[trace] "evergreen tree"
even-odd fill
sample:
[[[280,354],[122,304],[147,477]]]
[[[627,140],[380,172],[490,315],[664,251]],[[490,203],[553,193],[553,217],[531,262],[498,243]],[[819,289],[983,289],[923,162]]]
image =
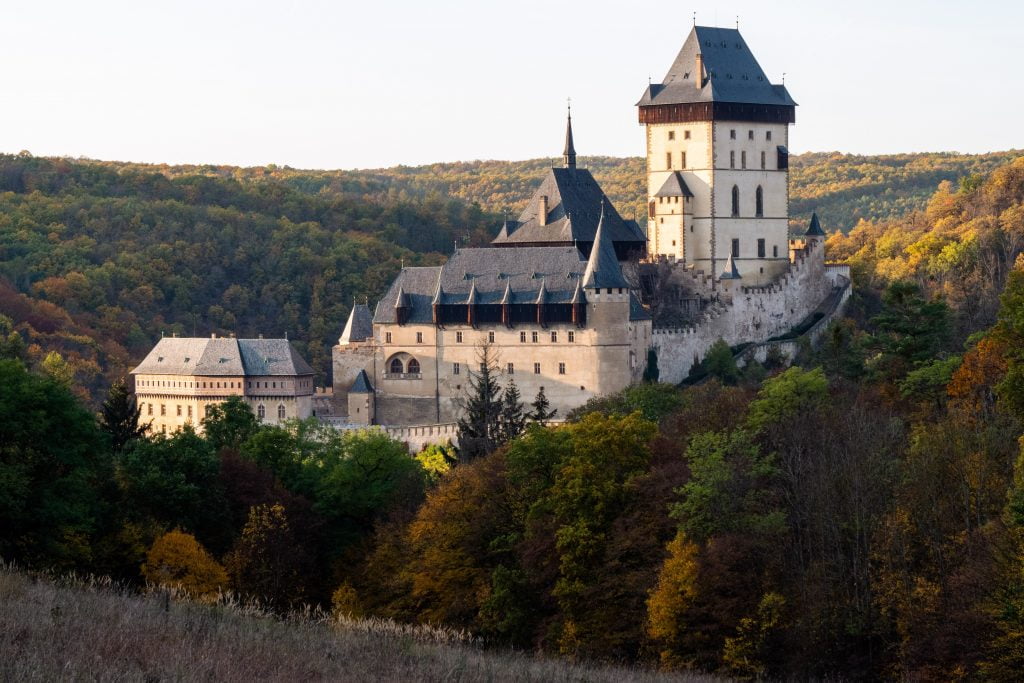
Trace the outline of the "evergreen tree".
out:
[[[120,452],[129,442],[143,437],[147,428],[139,423],[141,411],[136,402],[134,395],[128,391],[125,381],[121,379],[112,385],[103,404],[100,419],[100,428],[109,436],[114,452]]]
[[[484,343],[479,347],[478,356],[480,370],[477,372],[469,371],[468,389],[465,396],[456,400],[456,404],[463,414],[458,420],[458,429],[461,459],[467,460],[492,452],[500,442],[499,418],[502,406],[502,392],[497,381],[498,368],[495,353],[489,343]]]
[[[531,405],[532,409],[528,415],[529,420],[541,424],[543,424],[552,419],[557,414],[557,409],[551,409],[543,387],[541,387]]]
[[[643,376],[643,381],[651,383],[658,381],[660,374],[656,350],[653,347],[648,350],[647,359],[647,364]]]
[[[499,417],[499,437],[498,441],[499,445],[506,443],[517,437],[524,430],[527,419],[521,399],[521,395],[514,381],[510,380],[503,395]]]

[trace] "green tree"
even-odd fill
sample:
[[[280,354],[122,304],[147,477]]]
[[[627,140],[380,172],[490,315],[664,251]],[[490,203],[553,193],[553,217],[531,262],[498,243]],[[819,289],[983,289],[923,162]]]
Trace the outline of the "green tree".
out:
[[[527,421],[527,416],[525,415],[520,393],[514,381],[511,378],[502,395],[501,406],[498,418],[498,437],[495,445],[502,445],[516,438],[525,428]]]
[[[225,448],[239,449],[242,445],[259,430],[260,426],[256,417],[249,406],[239,396],[230,396],[226,401],[208,406],[205,416],[202,420],[203,432],[215,451]]]
[[[222,552],[230,541],[231,533],[225,496],[219,481],[219,461],[211,444],[187,428],[166,438],[144,439],[130,442],[118,458],[118,477],[123,493],[125,508],[135,520],[152,519],[170,530],[177,527],[198,537],[204,546]]]
[[[90,538],[100,511],[99,485],[109,474],[109,464],[94,417],[79,404],[66,385],[47,377],[30,374],[19,361],[1,360],[0,365],[0,556],[33,565],[52,566],[68,569],[88,560],[90,555]]]
[[[136,403],[134,395],[128,391],[126,384],[123,379],[112,384],[106,399],[102,405],[100,419],[100,427],[108,436],[115,452],[121,452],[130,442],[144,437],[146,430],[145,424],[140,423],[141,410]]]
[[[731,349],[724,340],[718,339],[708,350],[701,364],[702,369],[709,375],[716,378],[724,384],[730,386],[736,385],[739,379],[739,370],[737,366]]]
[[[457,451],[452,445],[429,444],[416,454],[416,459],[423,469],[426,476],[432,483],[436,483],[451,470],[457,462]]]
[[[479,372],[470,371],[465,395],[455,401],[461,412],[458,422],[458,430],[460,457],[467,460],[492,452],[499,445],[501,438],[500,418],[502,406],[502,391],[498,383],[497,357],[493,348],[489,343],[484,343],[478,349]]]
[[[546,396],[543,385],[539,389],[531,405],[531,409],[528,414],[529,420],[543,425],[555,417],[557,413],[557,409],[551,409],[549,401]]]
[[[935,358],[938,353],[944,349],[950,335],[950,314],[948,306],[941,300],[925,300],[916,284],[900,280],[890,285],[883,295],[883,311],[870,321],[877,331],[866,344],[876,354],[868,363],[878,378],[888,381],[894,381],[906,376],[909,371]]]
[[[652,346],[647,353],[647,363],[643,375],[643,382],[657,382],[660,374],[658,364],[657,350]]]

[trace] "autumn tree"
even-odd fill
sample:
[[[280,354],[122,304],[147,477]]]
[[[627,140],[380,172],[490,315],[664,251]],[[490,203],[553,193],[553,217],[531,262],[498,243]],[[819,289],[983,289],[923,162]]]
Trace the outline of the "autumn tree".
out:
[[[234,589],[243,595],[258,599],[276,610],[284,611],[298,604],[304,598],[305,555],[303,549],[296,541],[283,506],[262,504],[251,508],[247,522],[241,536],[225,559],[226,568]]]
[[[228,588],[228,578],[224,569],[192,535],[175,529],[156,539],[146,555],[146,560],[142,567],[142,575],[148,583],[158,586],[172,587],[183,591],[191,596],[204,601],[209,601],[215,598],[219,592]]]

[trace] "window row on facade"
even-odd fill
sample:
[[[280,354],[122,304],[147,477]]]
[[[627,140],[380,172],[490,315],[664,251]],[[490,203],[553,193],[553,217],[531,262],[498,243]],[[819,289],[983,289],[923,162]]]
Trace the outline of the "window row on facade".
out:
[[[676,138],[676,130],[668,130],[668,140],[673,142]],[[683,129],[683,139],[691,139],[691,131],[687,129]],[[748,140],[754,141],[755,137],[755,131],[752,129],[748,129]],[[765,141],[772,141],[772,131],[768,129],[765,133]],[[730,139],[737,139],[737,129],[730,129]]]
[[[141,387],[156,388],[215,389],[242,389],[242,381],[192,381],[186,380],[182,381],[162,380],[138,380],[137,384]],[[278,388],[279,381],[255,381],[255,388]],[[299,380],[294,383],[299,388],[309,388],[312,380]],[[280,381],[280,388],[291,388],[291,382]],[[254,382],[250,380],[246,382],[247,388],[252,389]]]
[[[733,185],[731,193],[731,217],[741,217],[740,204],[741,206],[740,195],[740,191],[737,185]],[[756,187],[755,196],[755,205],[754,216],[759,218],[764,216],[764,196],[763,189],[760,185]]]
[[[756,246],[757,248],[757,258],[766,258],[766,240],[763,238],[758,238]],[[740,238],[733,238],[731,241],[731,254],[735,259],[740,257]],[[772,251],[773,253],[773,258],[779,258],[779,250],[778,245],[773,245]]]
[[[167,404],[139,403],[140,414],[153,417],[156,409],[159,409],[159,416],[163,417],[167,417]],[[193,406],[177,404],[174,406],[177,417],[193,418]],[[257,405],[257,415],[260,419],[264,419],[266,415],[266,407],[262,404]],[[279,404],[277,408],[278,419],[284,419],[286,416],[286,408],[283,404]],[[205,417],[205,406],[199,406],[200,418]]]

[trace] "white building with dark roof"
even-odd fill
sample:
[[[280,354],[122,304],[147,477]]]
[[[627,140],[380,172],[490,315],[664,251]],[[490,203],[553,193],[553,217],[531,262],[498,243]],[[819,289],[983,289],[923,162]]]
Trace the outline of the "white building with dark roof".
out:
[[[238,339],[213,337],[207,338],[164,337],[131,373],[137,402],[141,410],[140,423],[148,425],[151,433],[169,433],[190,425],[198,431],[209,407],[235,396],[242,398],[263,423],[277,424],[287,419],[311,417],[314,388],[314,372],[287,339]]]
[[[790,261],[788,238],[789,179],[788,168],[789,126],[795,122],[796,103],[783,85],[771,83],[737,29],[694,26],[662,82],[650,84],[637,104],[640,123],[646,127],[649,255],[687,264],[713,276],[738,273],[744,286],[771,284],[789,269]],[[727,271],[722,270],[731,257],[732,263]]]

